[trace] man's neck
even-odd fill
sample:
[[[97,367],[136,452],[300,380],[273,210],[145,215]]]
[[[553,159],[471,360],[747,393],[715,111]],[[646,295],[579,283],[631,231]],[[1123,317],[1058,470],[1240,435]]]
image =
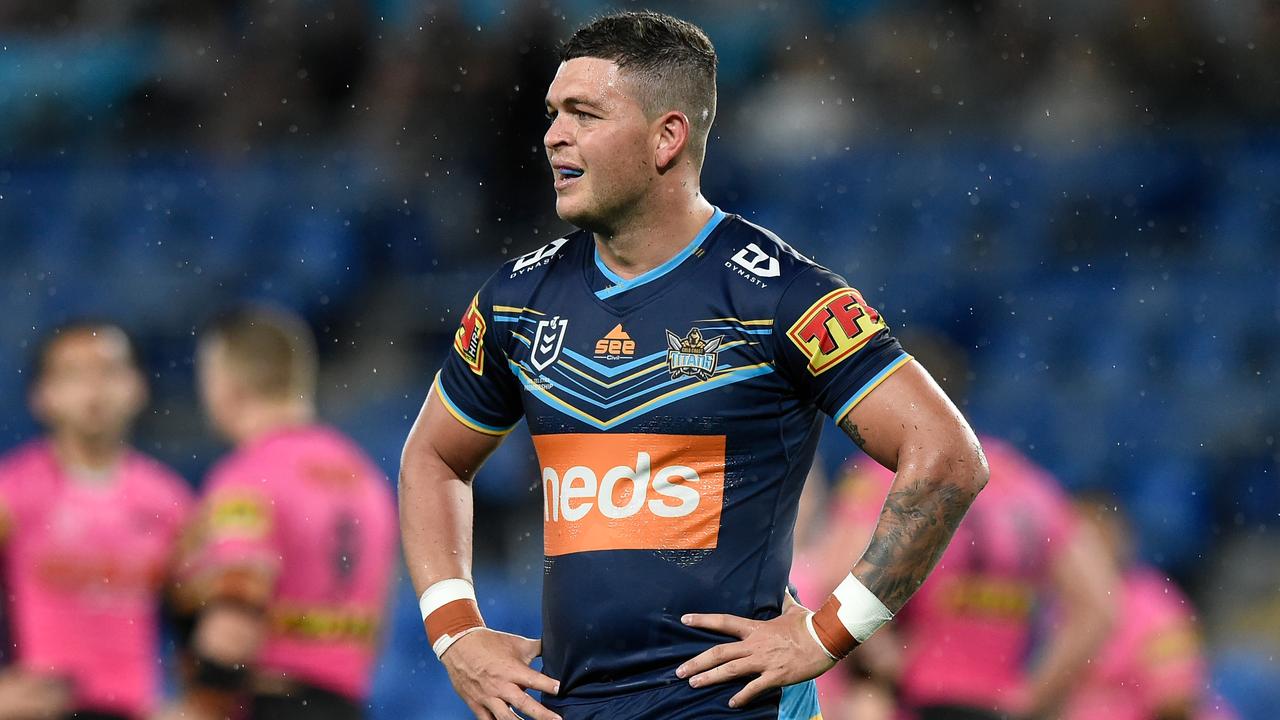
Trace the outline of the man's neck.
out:
[[[667,206],[657,211],[641,213],[609,235],[594,233],[596,247],[601,259],[609,269],[625,279],[631,279],[657,267],[677,254],[689,244],[715,213],[715,208],[699,193],[695,193],[676,208]]]
[[[126,447],[123,437],[92,438],[67,432],[56,432],[49,438],[58,463],[64,471],[75,477],[91,478],[110,477],[124,454]]]
[[[315,418],[314,404],[309,401],[300,399],[283,401],[257,401],[246,406],[238,413],[235,427],[230,429],[230,440],[237,445],[242,445],[281,430],[303,426],[314,422]]]

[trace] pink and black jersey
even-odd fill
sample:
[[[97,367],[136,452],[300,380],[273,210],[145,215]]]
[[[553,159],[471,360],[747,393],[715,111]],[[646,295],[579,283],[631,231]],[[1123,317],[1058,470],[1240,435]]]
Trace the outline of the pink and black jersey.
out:
[[[903,701],[911,707],[959,706],[1016,712],[1024,695],[1033,628],[1033,611],[1045,600],[1054,561],[1072,540],[1076,522],[1070,502],[1051,476],[1005,442],[985,436],[980,439],[990,467],[990,481],[971,506],[938,565],[894,621],[905,649],[901,685]],[[842,494],[846,502],[836,513],[869,531],[875,525],[894,475],[877,466],[856,470],[851,482],[859,485]]]
[[[541,470],[545,554],[543,659],[548,673],[562,682],[561,697],[547,700],[557,708],[676,684],[675,666],[726,638],[680,624],[684,612],[728,613],[762,619],[778,616],[790,567],[793,530],[801,487],[814,455],[822,413],[839,418],[910,359],[887,331],[882,317],[845,280],[802,256],[767,230],[717,210],[696,238],[668,262],[633,279],[622,279],[600,260],[591,233],[579,231],[505,264],[481,289],[466,311],[433,391],[459,421],[480,432],[502,435],[523,418],[529,425]],[[777,692],[749,712],[779,718]],[[687,701],[689,716],[716,717]],[[703,693],[732,692],[730,683]]]
[[[37,441],[16,449],[0,460],[0,514],[3,518],[5,582],[10,594],[11,630],[19,664],[33,671],[70,679],[76,708],[140,719],[153,710],[159,698],[159,603],[179,536],[193,504],[187,484],[158,462],[130,451],[108,477],[72,478],[59,464],[48,442]]]
[[[360,701],[367,695],[396,556],[396,511],[388,480],[354,444],[335,430],[318,425],[276,431],[236,450],[212,470],[201,503],[199,531],[187,570],[200,595],[216,585],[220,578],[243,570],[267,580],[269,633],[258,658],[257,669]]]

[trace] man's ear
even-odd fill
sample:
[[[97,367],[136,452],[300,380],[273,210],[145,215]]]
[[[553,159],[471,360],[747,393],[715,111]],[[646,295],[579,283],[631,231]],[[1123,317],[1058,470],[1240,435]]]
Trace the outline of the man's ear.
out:
[[[689,143],[690,135],[690,123],[687,116],[683,113],[678,111],[669,111],[661,116],[655,123],[655,165],[659,172],[664,172],[672,168],[679,160]]]
[[[36,380],[28,391],[27,399],[29,410],[32,416],[38,423],[47,425],[51,418],[48,399],[48,389],[41,380]]]
[[[142,371],[134,368],[130,382],[134,385],[131,390],[131,405],[132,413],[135,419],[147,407],[150,401],[150,388],[146,378]]]

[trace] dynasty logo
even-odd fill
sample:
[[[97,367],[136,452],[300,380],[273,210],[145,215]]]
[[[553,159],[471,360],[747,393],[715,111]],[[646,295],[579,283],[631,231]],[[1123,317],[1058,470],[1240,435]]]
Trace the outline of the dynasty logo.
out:
[[[704,339],[699,329],[694,327],[683,339],[668,330],[666,332],[669,348],[667,355],[668,369],[672,379],[684,376],[694,377],[706,381],[715,373],[719,347],[723,340],[723,335],[708,339]]]

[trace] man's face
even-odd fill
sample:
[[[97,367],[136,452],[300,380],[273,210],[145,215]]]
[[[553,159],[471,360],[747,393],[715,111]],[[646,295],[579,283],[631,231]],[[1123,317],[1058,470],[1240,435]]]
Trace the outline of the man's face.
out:
[[[120,331],[109,327],[76,330],[55,340],[48,349],[40,376],[33,388],[31,400],[34,414],[55,433],[67,432],[96,441],[117,441],[125,438],[133,421],[146,403],[146,391],[143,378],[133,363],[127,339]]]
[[[557,197],[556,209],[560,218],[579,227],[595,230],[611,228],[648,190],[656,174],[653,152],[653,130],[642,105],[635,97],[633,82],[622,76],[615,62],[596,58],[576,58],[561,64],[549,88],[546,101],[551,123],[544,137],[544,143],[552,169]]]

